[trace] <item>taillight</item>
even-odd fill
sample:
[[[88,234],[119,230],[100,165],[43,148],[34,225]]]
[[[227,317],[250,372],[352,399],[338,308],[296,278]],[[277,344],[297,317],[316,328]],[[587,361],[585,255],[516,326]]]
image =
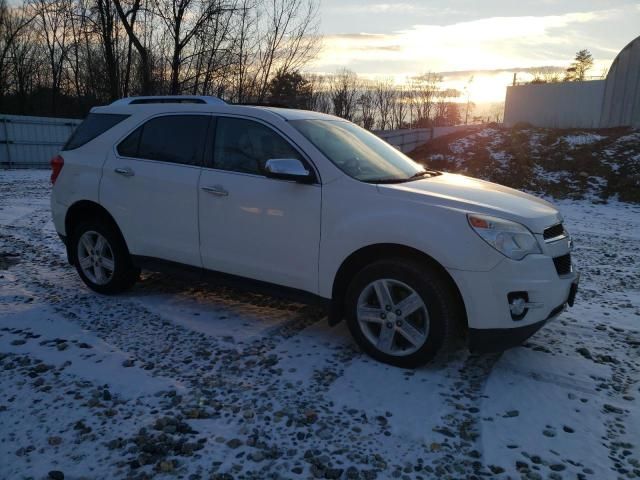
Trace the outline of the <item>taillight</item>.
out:
[[[52,184],[56,184],[55,183],[64,165],[64,161],[63,156],[57,155],[52,158],[50,162],[51,168],[51,175],[50,179]]]

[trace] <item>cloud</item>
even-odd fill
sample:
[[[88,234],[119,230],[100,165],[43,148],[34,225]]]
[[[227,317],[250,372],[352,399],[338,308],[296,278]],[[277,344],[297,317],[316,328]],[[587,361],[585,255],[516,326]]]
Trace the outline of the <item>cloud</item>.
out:
[[[531,66],[529,67],[518,67],[499,69],[461,70],[449,71],[442,71],[432,72],[425,74],[415,75],[410,79],[419,80],[425,80],[434,76],[439,77],[444,83],[451,84],[456,84],[458,88],[462,88],[467,84],[482,83],[488,79],[500,79],[504,85],[510,83],[514,74],[517,74],[519,80],[533,78],[534,75],[543,73],[546,74],[563,74],[566,70],[566,66]]]
[[[356,47],[358,48],[365,51],[369,51],[373,50],[380,51],[399,52],[403,50],[403,46],[399,45],[381,45],[373,46],[373,47],[365,45],[360,45],[362,46]]]
[[[314,65],[315,70],[324,71],[356,64],[366,63],[380,67],[380,73],[419,72],[426,71],[482,70],[555,64],[567,61],[567,51],[572,52],[575,44],[572,38],[572,30],[582,24],[599,21],[611,15],[611,11],[579,12],[548,16],[494,17],[456,23],[449,25],[415,25],[409,28],[385,34],[363,32],[328,35],[324,37],[324,47]],[[386,4],[377,4],[380,9]]]
[[[553,8],[564,9],[559,13],[550,13],[538,2],[522,0],[527,4],[518,9],[522,12],[547,12],[547,14],[519,15],[516,8],[497,8],[496,4],[489,2],[483,10],[495,12],[492,16],[470,19],[468,14],[444,18],[440,15],[426,16],[417,14],[418,10],[432,8],[421,3],[411,4],[409,0],[405,0],[391,9],[388,3],[361,5],[345,4],[338,7],[355,15],[346,15],[354,25],[371,25],[371,31],[349,31],[349,22],[346,31],[325,35],[324,48],[309,69],[313,72],[328,73],[347,67],[365,78],[392,77],[398,84],[427,72],[435,72],[442,76],[447,87],[472,90],[474,101],[503,101],[506,86],[512,84],[514,72],[519,80],[530,78],[532,73],[544,68],[564,71],[580,48],[588,48],[596,58],[591,74],[599,75],[637,32],[639,6],[627,4],[598,9],[599,2],[594,1],[553,3]],[[393,28],[386,26],[386,19],[413,19],[414,24]],[[462,3],[450,0],[447,5],[458,8]],[[581,5],[585,10],[568,10],[569,6]],[[394,16],[395,9],[405,9],[406,13]]]
[[[407,13],[444,16],[442,15],[456,15],[465,13],[463,11],[441,6],[429,6],[422,4],[417,4],[404,2],[398,3],[377,3],[362,5],[342,5],[329,8],[329,13],[346,14],[405,14]]]
[[[462,78],[467,79],[471,76],[478,75],[490,75],[494,74],[507,73],[511,74],[516,73],[529,73],[531,74],[543,71],[551,73],[557,73],[564,72],[566,67],[562,66],[541,65],[543,66],[527,67],[517,67],[494,69],[470,70],[460,70],[435,72],[436,74],[446,78],[455,79]]]
[[[385,34],[363,33],[340,33],[342,34],[337,34],[326,37],[325,38],[337,39],[358,41],[363,40],[381,40],[386,39],[391,37]]]

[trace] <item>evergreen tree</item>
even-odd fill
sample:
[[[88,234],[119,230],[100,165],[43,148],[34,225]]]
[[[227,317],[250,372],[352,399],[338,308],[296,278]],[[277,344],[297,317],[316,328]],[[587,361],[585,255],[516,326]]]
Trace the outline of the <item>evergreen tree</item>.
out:
[[[577,52],[574,61],[566,71],[565,76],[565,81],[584,81],[588,70],[592,68],[594,62],[591,54],[586,48]]]
[[[291,108],[309,109],[312,93],[312,85],[297,71],[288,72],[278,71],[269,84],[269,103]]]

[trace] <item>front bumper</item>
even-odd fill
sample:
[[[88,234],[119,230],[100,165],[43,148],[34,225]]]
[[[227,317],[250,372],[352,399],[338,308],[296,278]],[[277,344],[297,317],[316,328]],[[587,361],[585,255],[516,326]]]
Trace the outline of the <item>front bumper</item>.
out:
[[[536,253],[518,261],[506,258],[489,272],[476,272],[456,270],[449,271],[459,288],[464,301],[468,320],[470,349],[477,351],[492,351],[511,347],[520,343],[532,335],[549,320],[561,313],[567,303],[572,305],[579,276],[574,270],[565,275],[558,275],[552,257]],[[527,292],[529,303],[534,307],[527,310],[526,314],[518,318],[512,317],[507,296],[512,292]]]
[[[484,353],[497,352],[518,346],[533,335],[549,321],[556,317],[565,310],[567,304],[563,304],[555,308],[547,319],[535,323],[520,327],[497,329],[476,329],[470,328],[468,332],[468,347],[471,352],[476,353]]]

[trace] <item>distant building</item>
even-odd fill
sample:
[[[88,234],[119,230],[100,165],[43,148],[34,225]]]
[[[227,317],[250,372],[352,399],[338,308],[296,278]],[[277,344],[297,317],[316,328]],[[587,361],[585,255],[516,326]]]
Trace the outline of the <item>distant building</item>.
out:
[[[612,64],[605,80],[517,85],[508,87],[506,95],[504,121],[506,125],[511,126],[519,122],[526,122],[539,127],[564,128],[604,128],[626,126],[640,128],[640,37],[637,37],[620,52]]]

